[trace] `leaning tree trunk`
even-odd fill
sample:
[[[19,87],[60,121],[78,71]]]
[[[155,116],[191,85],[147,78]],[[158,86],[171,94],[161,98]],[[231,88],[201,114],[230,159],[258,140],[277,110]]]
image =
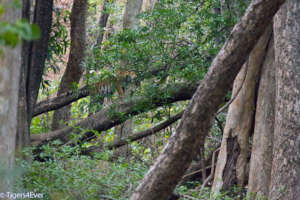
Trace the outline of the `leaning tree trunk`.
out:
[[[15,153],[15,147],[17,127],[17,109],[18,101],[19,79],[21,63],[21,48],[19,44],[18,46],[14,48],[1,46],[2,53],[0,56],[0,172],[1,176],[0,185],[0,193],[4,192],[4,194],[8,191],[12,191],[13,181],[13,173]],[[5,0],[0,2],[6,5],[10,5],[10,6],[5,7],[5,14],[0,18],[5,21],[13,23],[17,20],[21,18],[21,10],[11,6],[11,2],[10,0]]]
[[[242,186],[244,185],[246,181],[248,157],[249,153],[249,146],[248,142],[253,126],[253,122],[255,107],[255,97],[257,81],[259,76],[260,68],[263,62],[266,52],[266,48],[271,36],[272,30],[271,26],[269,26],[252,51],[247,62],[244,65],[235,80],[232,93],[233,100],[229,107],[221,147],[218,158],[212,191],[213,191],[214,196],[222,189],[227,189],[235,184]]]
[[[28,146],[30,143],[30,136],[29,132],[31,120],[33,116],[33,112],[37,99],[41,82],[48,51],[48,46],[51,28],[52,20],[53,0],[44,0],[42,1],[36,1],[35,6],[34,17],[33,22],[38,25],[40,29],[41,35],[40,39],[30,42],[24,42],[22,52],[22,68],[20,80],[19,96],[18,111],[18,125],[16,147],[18,153],[24,146]],[[22,17],[27,19],[30,21],[31,4],[32,0],[23,0],[23,15]]]
[[[269,196],[270,200],[295,200],[300,198],[300,66],[300,47],[299,43],[300,39],[300,0],[287,0],[274,19],[275,60],[276,64],[276,96],[275,119],[275,125],[272,168],[270,190]]]
[[[163,151],[135,191],[131,197],[131,200],[164,200],[168,199],[177,184],[190,164],[194,156],[198,149],[202,139],[207,135],[209,131],[216,112],[227,92],[233,83],[235,77],[238,73],[249,54],[281,5],[285,0],[254,0],[250,5],[240,23],[236,25],[231,33],[229,38],[213,62],[212,65],[198,88],[185,112],[179,125],[176,131],[169,140]]]
[[[88,0],[74,0],[71,14],[70,18],[71,22],[71,42],[70,53],[68,63],[66,69],[64,73],[59,87],[58,94],[59,95],[73,89],[73,83],[77,84],[80,80],[82,76],[84,71],[82,65],[83,64],[86,46],[86,17],[88,5]],[[71,117],[71,105],[68,105],[54,112],[53,117],[52,130],[56,130],[66,125],[64,123],[69,121]]]
[[[252,149],[250,165],[250,169],[248,187],[248,194],[249,199],[264,199],[268,197],[269,191],[269,187],[271,178],[272,160],[273,137],[274,133],[275,107],[275,76],[274,43],[273,38],[268,48],[268,52],[265,59],[263,66],[262,65],[261,78],[259,84],[257,103],[256,105],[255,122]]]

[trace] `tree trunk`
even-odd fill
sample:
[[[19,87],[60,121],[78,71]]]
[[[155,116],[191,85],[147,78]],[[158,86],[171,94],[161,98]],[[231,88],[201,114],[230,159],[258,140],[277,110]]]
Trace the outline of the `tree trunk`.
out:
[[[32,42],[28,41],[23,41],[22,51],[22,55],[21,59],[22,65],[20,77],[19,95],[18,106],[18,129],[16,139],[16,154],[18,154],[22,151],[23,147],[29,145],[30,143],[30,124],[29,126],[30,121],[27,98],[27,87],[26,81],[27,83],[27,77],[29,68],[28,67],[30,56],[30,51],[32,44]],[[29,22],[31,17],[30,14],[33,6],[32,4],[32,0],[23,0],[22,7],[22,18],[27,19]]]
[[[123,17],[123,29],[137,29],[139,25],[139,20],[138,15],[140,14],[143,3],[143,0],[127,0],[127,1],[124,14]]]
[[[259,84],[258,95],[256,107],[255,122],[255,127],[254,131],[252,149],[250,165],[250,170],[248,188],[248,194],[249,199],[264,199],[268,196],[269,192],[269,188],[271,176],[272,162],[272,153],[273,143],[275,112],[275,76],[274,43],[273,38],[268,48],[268,52],[265,59],[263,66],[262,65],[261,78]]]
[[[168,199],[173,190],[183,175],[185,171],[189,166],[194,156],[198,149],[202,139],[207,135],[210,129],[214,116],[218,109],[227,92],[233,83],[235,77],[240,70],[247,57],[266,28],[274,15],[285,0],[254,0],[250,5],[240,23],[235,26],[229,38],[213,62],[209,70],[198,88],[185,112],[179,125],[176,131],[169,140],[163,151],[146,175],[131,197],[131,200],[164,200]]]
[[[59,95],[73,88],[73,83],[79,83],[84,71],[82,65],[84,61],[86,45],[86,17],[88,5],[88,0],[74,0],[71,14],[70,18],[71,24],[71,42],[70,53],[68,63],[59,87],[58,94]],[[52,130],[55,130],[64,126],[66,122],[69,122],[71,115],[71,105],[67,105],[67,106],[55,111],[53,117]]]
[[[0,172],[1,176],[0,185],[0,193],[3,192],[12,191],[13,181],[13,174],[15,155],[15,147],[17,127],[17,111],[18,99],[19,81],[21,62],[21,46],[19,45],[14,48],[0,46],[3,52],[0,56]],[[0,1],[5,5],[11,5],[9,6],[5,7],[5,15],[0,19],[9,22],[14,23],[21,18],[21,10],[16,8],[12,6],[10,0],[4,0]]]
[[[44,69],[45,61],[47,57],[48,49],[48,45],[51,29],[52,20],[53,0],[44,0],[42,1],[36,1],[35,6],[34,19],[34,23],[38,25],[40,29],[41,35],[40,39],[30,42],[24,42],[22,53],[22,66],[20,86],[19,93],[18,116],[18,124],[17,139],[16,146],[18,152],[25,146],[30,145],[30,137],[29,132],[31,120],[33,115],[33,111],[36,103]],[[31,5],[31,0],[23,0],[23,17],[29,20],[30,19]]]
[[[222,189],[227,189],[236,184],[242,187],[245,183],[247,174],[246,169],[248,161],[249,149],[248,141],[253,127],[253,123],[255,107],[255,100],[256,87],[259,75],[260,69],[265,57],[268,43],[270,39],[273,27],[269,26],[252,51],[247,62],[239,73],[234,82],[232,94],[233,100],[229,107],[220,151],[217,164],[212,191],[215,196]]]
[[[109,14],[108,9],[109,0],[104,0],[101,6],[101,12],[99,20],[99,26],[100,30],[99,34],[97,38],[97,46],[100,47],[101,47],[104,37],[105,29],[108,23]]]
[[[269,196],[270,200],[294,200],[299,199],[300,195],[300,66],[300,47],[299,43],[300,39],[300,0],[287,0],[274,19],[275,60],[276,64],[276,96],[275,119],[275,126],[273,152],[273,158],[271,178],[270,191]]]

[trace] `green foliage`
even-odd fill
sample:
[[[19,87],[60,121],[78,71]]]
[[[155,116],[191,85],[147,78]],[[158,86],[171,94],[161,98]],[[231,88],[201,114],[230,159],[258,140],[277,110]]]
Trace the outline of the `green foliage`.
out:
[[[34,24],[30,24],[27,20],[21,19],[16,20],[18,21],[12,22],[11,22],[0,20],[0,47],[3,46],[7,46],[14,47],[22,40],[34,40],[39,38],[40,36],[40,32],[38,26]],[[20,5],[19,1],[14,0],[12,3],[6,4],[0,4],[0,17],[1,17],[6,13],[5,9],[8,7],[13,7],[13,9],[20,9]],[[0,54],[2,50],[0,49]]]
[[[233,5],[226,1],[225,9],[220,5],[220,1],[212,0],[185,1],[181,0],[161,0],[156,5],[153,11],[140,14],[141,26],[135,30],[128,29],[112,34],[110,38],[103,43],[103,49],[95,45],[90,45],[84,65],[87,71],[85,80],[90,86],[94,83],[124,79],[121,86],[127,90],[125,101],[138,96],[146,100],[141,103],[135,103],[133,112],[140,114],[133,118],[133,128],[135,133],[147,129],[165,120],[184,109],[188,102],[182,102],[157,108],[145,113],[140,112],[154,108],[154,103],[158,100],[170,98],[178,83],[190,83],[194,84],[204,77],[213,59],[227,38],[233,26],[239,19],[247,5],[247,1],[239,0]],[[82,148],[98,145],[99,141],[92,141],[75,146],[64,145],[57,141],[52,144],[43,147],[39,156],[43,161],[22,162],[22,164],[26,172],[22,181],[28,191],[36,190],[45,194],[47,199],[128,199],[130,195],[147,170],[147,166],[153,162],[172,133],[177,124],[171,127],[155,135],[155,141],[150,145],[145,142],[136,141],[129,145],[131,155],[128,160],[120,159],[114,162],[109,162],[112,158],[112,152],[107,151],[97,154],[92,158],[80,155]],[[123,112],[116,109],[119,98],[116,92],[116,83],[111,83],[111,94],[102,95],[96,94],[73,103],[71,111],[74,119],[71,125],[103,107],[104,98],[109,98],[113,103],[109,112],[109,117],[113,120],[118,119],[125,120],[129,117]],[[69,47],[69,41],[65,25],[69,14],[57,10],[55,21],[51,35],[47,66],[56,70],[61,57]],[[34,118],[31,127],[31,132],[36,134],[48,131],[51,114]],[[207,154],[216,148],[222,135],[219,125],[216,121],[206,142]],[[208,199],[211,192],[207,189],[200,195],[198,190],[190,189],[183,185],[177,188],[178,193],[200,199]],[[93,130],[83,130],[79,127],[73,127],[81,133],[89,131],[101,137],[101,143],[111,143],[115,141],[114,129],[99,133]],[[99,27],[92,22],[99,21],[91,17],[90,22],[96,28],[89,31],[88,44],[95,44],[95,37]],[[222,193],[217,199],[224,200],[235,199],[232,195],[238,196],[239,192],[234,189],[231,191]],[[56,87],[52,84],[45,82],[45,86],[48,90],[50,95],[55,93]],[[110,4],[108,12],[113,13],[122,10],[114,4]],[[73,145],[77,144],[82,134],[74,134],[71,141]],[[90,0],[89,4],[94,6],[99,4],[98,0]],[[225,121],[226,115],[219,116],[221,124]],[[168,92],[159,92],[163,87]],[[95,12],[91,6],[89,12]],[[201,187],[200,183],[194,184]],[[75,90],[80,86],[76,85]]]
[[[221,10],[220,2],[215,0],[199,1],[165,0],[158,2],[153,11],[145,12],[140,15],[141,21],[141,25],[137,30],[127,29],[114,34],[107,40],[103,44],[103,49],[95,46],[88,50],[88,55],[85,65],[88,71],[86,79],[91,83],[103,80],[105,76],[118,77],[125,72],[133,73],[122,87],[128,88],[132,85],[140,87],[134,92],[145,91],[154,91],[158,86],[161,87],[167,83],[186,82],[196,82],[202,79],[215,56],[227,38],[233,26],[239,19],[248,4],[239,0],[236,7]],[[143,86],[151,86],[146,88]]]
[[[59,200],[66,199],[74,200],[75,199],[86,200],[103,199],[106,197],[116,199],[128,199],[133,190],[137,185],[138,181],[142,179],[144,174],[148,169],[141,163],[133,161],[125,161],[120,160],[113,163],[108,161],[111,154],[107,152],[95,155],[94,160],[86,156],[80,156],[78,147],[63,146],[59,148],[55,147],[60,144],[56,142],[51,146],[49,145],[43,146],[43,152],[40,156],[41,159],[45,159],[45,162],[33,161],[29,162],[25,161],[20,161],[25,172],[23,180],[20,180],[19,185],[23,184],[28,191],[36,191],[44,194],[44,199],[55,199]],[[29,152],[31,155],[31,151],[29,148]]]

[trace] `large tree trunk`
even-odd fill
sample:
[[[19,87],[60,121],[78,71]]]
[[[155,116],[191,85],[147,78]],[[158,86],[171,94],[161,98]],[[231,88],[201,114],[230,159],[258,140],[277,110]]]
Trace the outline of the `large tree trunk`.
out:
[[[167,200],[175,187],[190,164],[202,140],[208,133],[215,114],[224,97],[233,83],[235,77],[240,70],[247,57],[262,34],[276,12],[285,0],[254,0],[250,5],[240,23],[235,26],[229,38],[213,62],[213,63],[193,97],[191,102],[187,108],[177,129],[168,142],[163,151],[135,191],[131,197],[131,200]]]
[[[18,126],[16,147],[19,152],[24,146],[30,145],[30,139],[29,130],[34,108],[36,103],[44,69],[45,61],[47,56],[48,50],[48,44],[51,30],[52,18],[53,0],[45,0],[41,1],[37,1],[35,4],[35,11],[34,18],[33,22],[38,25],[40,29],[41,35],[40,39],[30,42],[24,42],[22,53],[22,68],[20,86],[19,93],[18,116]],[[23,0],[23,17],[29,20],[30,19],[31,5],[32,0]]]
[[[86,46],[86,17],[88,5],[88,0],[74,0],[71,14],[70,18],[71,24],[71,42],[70,53],[68,63],[59,87],[58,94],[59,95],[66,92],[73,88],[73,83],[77,84],[80,80],[83,74],[83,69],[82,64],[83,64]],[[72,105],[68,105],[55,111],[53,117],[52,130],[55,130],[64,126],[64,123],[69,122],[71,115],[70,110]]]
[[[229,107],[222,142],[221,148],[219,153],[217,165],[215,173],[214,181],[212,190],[215,196],[221,189],[227,189],[236,184],[241,186],[245,185],[247,172],[246,170],[249,152],[249,146],[248,142],[253,126],[256,96],[255,97],[257,83],[261,66],[264,60],[266,53],[266,48],[271,37],[273,27],[269,26],[252,51],[247,62],[237,76],[234,82],[232,94],[233,100]]]
[[[273,153],[273,158],[270,191],[269,196],[270,200],[295,200],[300,198],[300,66],[300,47],[299,43],[300,39],[300,0],[287,0],[274,19],[274,32],[275,50],[276,72],[276,97],[275,120],[275,127]]]
[[[0,192],[6,193],[8,191],[12,191],[13,181],[13,176],[12,171],[14,167],[15,154],[15,147],[17,127],[17,109],[18,101],[19,79],[21,63],[21,47],[19,44],[16,48],[6,47],[0,46],[3,51],[0,57],[0,172],[1,176],[0,185]],[[8,0],[1,1],[4,5],[9,4],[10,6],[5,7],[5,13],[1,20],[14,23],[21,18],[21,10],[14,7],[10,5],[12,1]]]
[[[259,84],[258,95],[256,107],[255,122],[255,127],[254,131],[252,149],[250,165],[250,170],[248,186],[248,195],[249,199],[263,199],[268,197],[269,191],[269,187],[271,178],[272,160],[273,137],[274,133],[275,107],[275,70],[274,43],[273,38],[268,48],[268,52],[262,68],[261,74],[261,78]]]

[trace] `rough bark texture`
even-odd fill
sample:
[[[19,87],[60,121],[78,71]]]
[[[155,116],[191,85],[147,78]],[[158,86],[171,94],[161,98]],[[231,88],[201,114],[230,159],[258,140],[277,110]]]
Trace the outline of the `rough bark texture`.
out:
[[[41,35],[40,39],[30,42],[24,42],[22,52],[22,68],[20,80],[19,98],[18,111],[18,126],[16,147],[19,151],[25,146],[30,144],[29,126],[31,122],[33,110],[36,103],[44,69],[44,66],[48,51],[48,44],[51,28],[52,20],[53,0],[46,0],[42,1],[36,1],[35,6],[34,17],[33,22],[38,25],[40,29]],[[31,19],[31,0],[23,0],[23,18]]]
[[[275,118],[275,127],[273,153],[273,158],[270,191],[269,196],[270,200],[295,200],[300,198],[300,47],[299,43],[300,37],[300,1],[296,0],[287,0],[274,19],[275,60],[276,64],[276,95]]]
[[[273,137],[274,133],[275,109],[275,70],[274,43],[273,38],[269,46],[267,55],[262,68],[261,74],[261,78],[259,84],[258,95],[256,107],[255,122],[255,127],[254,131],[252,149],[250,165],[250,170],[248,186],[248,195],[249,199],[262,199],[268,197],[270,181],[271,177],[272,161]]]
[[[174,102],[186,100],[190,99],[196,90],[197,85],[177,84],[178,85],[169,86],[162,90],[157,92],[159,94],[156,96],[151,97],[153,98],[145,97],[137,98],[126,102],[113,104],[103,109],[95,114],[71,127],[66,127],[52,132],[39,135],[31,135],[32,142],[39,143],[59,138],[64,140],[68,140],[68,136],[72,133],[72,131],[76,132],[73,127],[79,127],[90,130],[93,129],[100,131],[104,131],[109,129],[115,126],[120,124],[125,121],[127,117],[133,116],[138,114],[142,112],[145,112],[163,105],[167,105]],[[160,94],[165,94],[167,93],[169,94],[169,98],[165,98]]]
[[[224,97],[233,82],[235,77],[241,68],[247,57],[262,34],[276,12],[285,0],[254,0],[250,5],[240,23],[235,26],[229,38],[213,62],[212,65],[197,90],[185,112],[179,125],[155,163],[148,172],[131,197],[131,200],[164,200],[168,198],[190,164],[202,140],[208,133],[215,114]]]
[[[0,186],[0,192],[12,191],[13,178],[11,170],[14,168],[15,148],[15,144],[17,128],[17,109],[18,101],[19,79],[21,63],[21,45],[14,48],[0,46],[4,53],[0,55],[0,171],[1,175]],[[21,18],[21,10],[15,8],[11,6],[7,6],[5,9],[5,13],[1,20],[3,20],[14,23]],[[9,0],[4,0],[0,1],[5,5],[11,5]]]
[[[70,53],[68,63],[59,87],[58,94],[59,95],[68,91],[73,88],[73,83],[77,83],[79,82],[84,71],[82,65],[84,58],[86,46],[86,17],[88,5],[88,0],[74,0],[71,14],[70,18],[71,24],[71,40]],[[71,114],[70,110],[72,105],[65,106],[65,107],[55,111],[53,117],[52,130],[55,130],[64,126],[64,123],[68,122],[71,118]]]
[[[245,183],[247,173],[246,170],[249,151],[249,136],[252,130],[255,107],[255,97],[257,81],[259,76],[260,69],[266,54],[266,48],[271,36],[272,31],[272,27],[269,26],[252,51],[247,62],[237,76],[234,82],[232,94],[233,102],[230,104],[225,125],[221,148],[218,158],[213,187],[213,193],[216,195],[225,185],[227,189],[236,183],[242,187]],[[226,183],[225,179],[230,181]],[[239,144],[234,144],[235,141]],[[232,151],[236,153],[229,153]]]

